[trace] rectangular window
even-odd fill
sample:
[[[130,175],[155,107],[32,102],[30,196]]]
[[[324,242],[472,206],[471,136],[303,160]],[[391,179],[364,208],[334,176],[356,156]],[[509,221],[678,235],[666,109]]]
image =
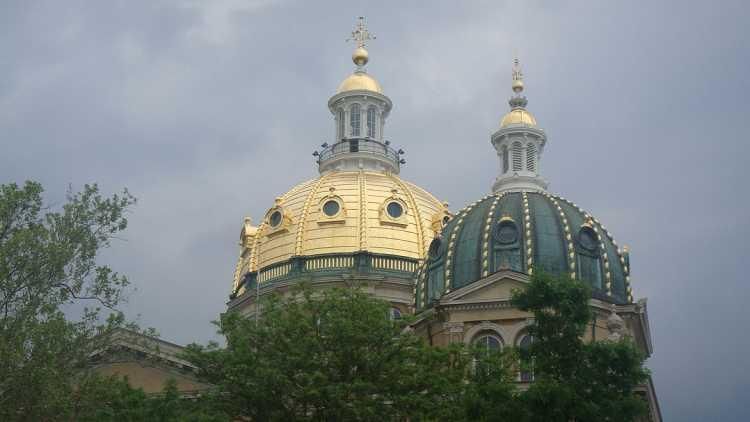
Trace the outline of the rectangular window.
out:
[[[351,135],[356,137],[360,136],[361,126],[360,106],[358,104],[354,104],[351,109],[350,113]]]
[[[376,126],[376,112],[375,107],[369,106],[367,112],[367,136],[370,138],[375,138]]]

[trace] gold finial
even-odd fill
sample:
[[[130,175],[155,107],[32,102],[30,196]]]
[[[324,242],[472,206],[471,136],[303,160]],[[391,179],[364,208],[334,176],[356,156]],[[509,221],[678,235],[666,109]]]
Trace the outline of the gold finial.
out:
[[[514,61],[512,73],[512,90],[517,94],[523,91],[524,87],[523,79],[523,75],[521,71],[519,60],[518,58],[515,58]]]
[[[351,36],[347,41],[356,41],[357,46],[352,55],[353,62],[360,68],[364,66],[369,61],[369,54],[365,48],[367,40],[376,39],[376,37],[370,33],[366,27],[364,17],[360,16],[354,30]]]

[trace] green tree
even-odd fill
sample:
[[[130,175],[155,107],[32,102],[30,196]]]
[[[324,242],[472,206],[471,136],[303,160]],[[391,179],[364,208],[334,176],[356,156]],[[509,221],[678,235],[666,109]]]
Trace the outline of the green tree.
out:
[[[201,375],[218,387],[215,397],[228,414],[259,421],[292,420],[328,421],[373,420],[456,420],[461,418],[465,378],[473,360],[462,348],[431,348],[421,339],[406,331],[405,321],[391,321],[388,317],[389,305],[356,289],[333,289],[314,294],[304,286],[299,292],[285,299],[273,295],[263,303],[262,317],[257,321],[231,313],[224,315],[219,324],[220,332],[227,337],[227,348],[190,346],[187,358],[201,368]]]
[[[75,394],[74,409],[69,419],[79,422],[202,422],[210,422],[231,421],[227,416],[211,408],[209,403],[201,398],[195,399],[184,399],[180,397],[174,379],[167,380],[161,395],[147,395],[140,389],[134,389],[130,387],[127,380],[119,377],[110,377],[90,376],[79,386]]]
[[[463,400],[459,413],[460,417],[452,420],[479,421],[514,421],[519,420],[524,411],[520,397],[521,392],[517,387],[514,381],[518,368],[518,355],[514,349],[508,348],[501,351],[489,351],[474,347],[470,352],[474,358],[472,370],[467,373],[466,379],[463,383]]]
[[[73,413],[76,386],[86,383],[86,362],[91,351],[103,346],[111,330],[124,324],[122,314],[114,310],[122,300],[128,280],[96,261],[98,251],[109,246],[111,240],[127,226],[126,211],[136,200],[127,192],[107,198],[101,196],[96,185],[86,185],[80,193],[69,193],[65,204],[57,212],[44,205],[41,184],[28,181],[22,188],[15,184],[0,185],[0,420],[63,420]],[[69,321],[63,312],[74,306],[85,306],[80,317]]]
[[[629,338],[614,342],[610,341],[584,342],[583,336],[588,325],[592,320],[592,312],[588,303],[591,296],[590,288],[582,282],[563,277],[556,277],[543,274],[533,276],[528,288],[514,293],[513,303],[521,309],[533,313],[536,322],[529,329],[533,341],[529,349],[520,351],[522,363],[527,369],[533,369],[535,379],[526,392],[521,395],[523,414],[519,414],[519,420],[544,421],[631,421],[645,414],[646,404],[633,390],[647,379],[649,373],[643,366],[643,357]]]

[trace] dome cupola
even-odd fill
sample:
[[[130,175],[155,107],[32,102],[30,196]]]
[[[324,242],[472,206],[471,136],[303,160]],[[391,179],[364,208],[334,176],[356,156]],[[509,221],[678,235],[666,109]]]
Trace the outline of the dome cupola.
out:
[[[547,183],[540,175],[540,165],[541,157],[546,141],[546,135],[543,130],[538,128],[536,119],[526,108],[528,101],[522,94],[524,87],[523,77],[518,59],[514,59],[512,75],[512,86],[513,94],[509,100],[510,110],[501,120],[499,129],[491,136],[491,141],[497,152],[500,162],[500,168],[499,173],[493,185],[493,192],[516,191],[530,191],[543,190],[547,189]]]
[[[539,175],[539,162],[547,138],[526,108],[528,101],[523,95],[524,83],[517,58],[513,67],[511,109],[491,139],[501,161],[500,172],[493,186],[493,193],[466,207],[449,220],[430,245],[427,260],[420,270],[415,290],[415,304],[418,309],[424,309],[454,291],[465,287],[501,271],[529,275],[539,271],[554,274],[561,274],[590,283],[594,298],[615,304],[627,304],[633,301],[630,283],[629,254],[627,248],[620,248],[605,227],[595,218],[574,203],[546,191],[547,184]]]
[[[332,144],[324,143],[322,151],[317,152],[320,173],[338,170],[364,170],[387,171],[398,174],[401,166],[405,161],[402,156],[403,151],[392,148],[389,141],[384,140],[384,125],[392,107],[392,102],[384,93],[379,83],[366,72],[365,66],[369,61],[369,54],[365,47],[367,41],[375,38],[365,26],[364,18],[360,17],[350,39],[358,43],[351,57],[355,65],[355,71],[342,82],[333,96],[328,100],[328,107],[334,117],[335,127],[335,139]]]
[[[302,280],[329,285],[357,280],[377,283],[379,289],[375,294],[401,306],[404,313],[412,303],[414,273],[426,258],[428,245],[450,215],[445,204],[423,189],[398,177],[400,166],[404,164],[403,150],[395,149],[383,137],[383,127],[391,107],[391,100],[383,94],[379,84],[363,70],[370,57],[364,43],[372,38],[361,17],[351,37],[358,43],[352,57],[357,70],[342,83],[327,103],[335,123],[335,138],[313,153],[319,170],[318,177],[299,184],[269,203],[269,207],[257,227],[247,218],[241,232],[240,253],[234,275],[229,309],[250,309],[247,304],[253,301],[253,293],[283,289]]]

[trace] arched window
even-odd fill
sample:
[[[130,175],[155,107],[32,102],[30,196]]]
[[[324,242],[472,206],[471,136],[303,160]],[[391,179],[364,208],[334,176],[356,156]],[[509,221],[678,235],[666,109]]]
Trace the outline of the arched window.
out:
[[[479,347],[481,351],[488,353],[499,351],[502,349],[503,344],[502,340],[499,336],[494,333],[488,332],[481,333],[474,339],[473,344]]]
[[[375,138],[376,130],[376,108],[373,106],[369,106],[367,110],[367,136],[370,138]]]
[[[512,144],[512,157],[513,171],[522,171],[522,150],[523,148],[520,142],[517,141]]]
[[[400,320],[402,317],[401,311],[397,308],[396,307],[392,307],[390,310],[390,312],[389,316],[392,321]]]
[[[526,150],[526,169],[532,172],[536,172],[536,148],[534,144],[528,143]]]
[[[338,113],[338,139],[340,140],[344,138],[345,138],[345,114],[344,110],[339,110]]]
[[[502,173],[504,174],[508,172],[509,168],[509,158],[508,149],[506,145],[502,145]]]
[[[355,104],[351,107],[350,114],[351,136],[360,136],[361,125],[360,104]]]
[[[528,368],[523,368],[520,372],[520,381],[525,382],[532,382],[534,378],[533,371],[533,365],[530,364]],[[524,335],[518,345],[519,349],[527,352],[533,341],[532,336],[528,335]]]

